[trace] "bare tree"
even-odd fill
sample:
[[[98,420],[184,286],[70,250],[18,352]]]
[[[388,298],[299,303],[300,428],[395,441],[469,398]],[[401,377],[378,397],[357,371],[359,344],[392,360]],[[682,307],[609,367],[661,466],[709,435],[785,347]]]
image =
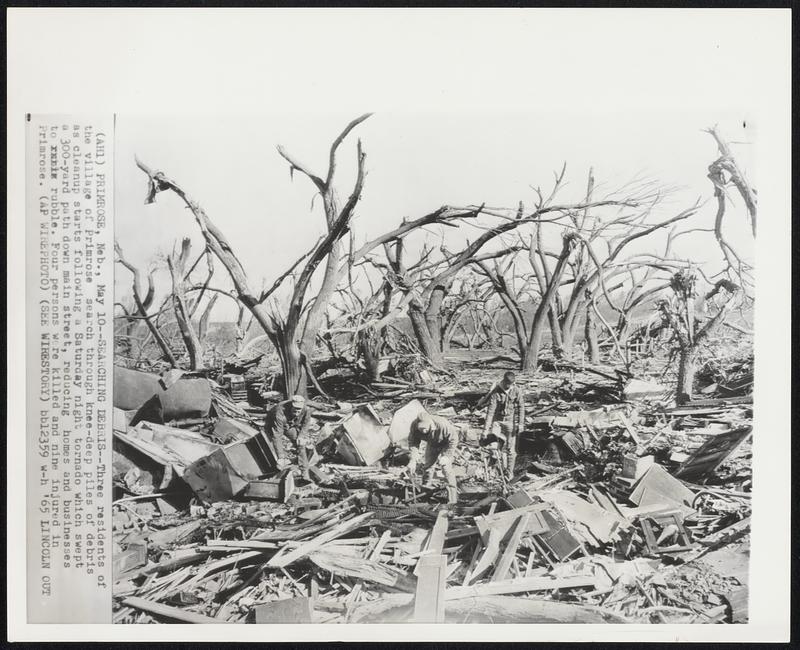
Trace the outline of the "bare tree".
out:
[[[442,249],[443,255],[438,260],[419,267],[419,272],[413,282],[406,283],[404,303],[420,348],[427,358],[436,364],[443,353],[442,344],[443,323],[442,308],[457,276],[465,267],[489,260],[501,258],[521,249],[521,244],[504,242],[503,236],[511,234],[518,229],[532,224],[539,226],[544,223],[561,223],[573,212],[593,207],[618,206],[635,207],[638,203],[636,198],[621,200],[609,198],[598,201],[559,205],[552,205],[553,194],[549,199],[538,204],[535,211],[525,216],[520,209],[514,218],[501,213],[481,206],[476,208],[476,213],[482,213],[501,218],[500,222],[484,229],[483,233],[472,241],[468,241],[462,249],[454,252]],[[387,259],[395,274],[402,275],[409,271],[392,257],[392,252],[387,249]],[[499,240],[501,248],[487,251],[488,245]]]
[[[328,172],[324,180],[290,157],[279,147],[280,154],[290,162],[292,171],[297,170],[308,176],[322,194],[327,232],[308,254],[304,255],[267,290],[258,295],[252,290],[248,276],[235,253],[229,241],[198,203],[189,197],[183,189],[174,181],[137,160],[137,165],[148,175],[149,185],[146,203],[154,202],[157,192],[171,190],[181,198],[194,215],[208,247],[227,270],[233,283],[236,297],[250,312],[274,345],[280,359],[284,377],[284,392],[289,394],[306,392],[306,373],[308,365],[303,347],[309,340],[313,342],[325,304],[325,297],[335,288],[331,275],[335,276],[338,264],[338,241],[346,232],[362,190],[365,176],[365,156],[359,140],[357,147],[357,174],[353,189],[343,207],[339,208],[333,184],[337,150],[347,135],[359,124],[368,118],[370,114],[365,114],[349,123],[333,143],[330,150]],[[285,317],[275,305],[269,308],[264,303],[304,259],[304,264],[295,283]],[[307,311],[306,295],[315,271],[326,259],[325,273],[318,299]]]
[[[442,311],[442,346],[443,352],[449,350],[456,335],[459,330],[464,334],[464,345],[470,349],[475,347],[476,340],[486,337],[487,326],[490,330],[497,325],[487,309],[487,303],[493,298],[494,293],[490,283],[483,281],[468,268],[458,276],[452,291],[443,302]],[[470,330],[465,322],[471,325]]]
[[[189,197],[183,188],[163,173],[152,169],[137,159],[137,166],[148,175],[149,183],[146,203],[152,203],[159,192],[168,190],[174,192],[192,212],[211,252],[224,266],[232,280],[235,298],[250,311],[254,319],[272,342],[280,359],[286,394],[305,393],[311,356],[331,298],[349,265],[362,258],[375,248],[393,240],[418,227],[434,222],[443,223],[473,216],[475,210],[457,211],[445,206],[430,214],[413,221],[404,221],[399,227],[364,244],[357,250],[350,253],[346,261],[342,260],[340,241],[349,230],[351,220],[363,188],[365,177],[365,155],[359,139],[356,149],[357,172],[353,188],[346,202],[340,208],[334,185],[338,149],[349,133],[371,115],[365,114],[350,122],[334,141],[330,148],[327,173],[324,178],[315,174],[279,146],[279,154],[289,162],[291,172],[299,171],[310,179],[321,196],[325,215],[326,232],[316,244],[278,277],[270,287],[258,293],[253,290],[249,279],[230,242],[198,203]],[[294,280],[292,293],[284,310],[274,298],[275,292],[290,275]],[[321,265],[324,269],[320,288],[314,300],[308,300],[309,287],[316,271]]]
[[[193,317],[200,304],[204,293],[213,274],[213,266],[209,266],[209,274],[205,284],[200,287],[200,294],[194,298],[189,297],[190,284],[189,279],[192,268],[188,264],[191,248],[191,242],[189,238],[183,238],[179,252],[173,251],[166,259],[172,282],[172,290],[170,298],[172,303],[179,332],[187,352],[189,370],[199,370],[205,367],[205,356],[204,343],[211,311],[219,294],[210,295],[196,328],[193,322]]]
[[[699,354],[704,344],[725,323],[727,315],[740,298],[752,299],[748,291],[752,289],[752,266],[744,260],[724,236],[723,227],[728,205],[731,201],[728,189],[732,187],[736,189],[744,203],[754,238],[756,231],[757,207],[757,194],[755,188],[750,185],[731,152],[729,144],[721,137],[715,126],[706,130],[715,139],[720,155],[710,164],[708,178],[712,181],[717,207],[713,231],[723,255],[725,267],[721,272],[712,277],[710,290],[703,296],[698,297],[698,273],[690,269],[679,271],[671,277],[670,284],[673,294],[671,300],[660,300],[658,308],[671,328],[678,355],[677,401],[682,404],[691,399]]]
[[[757,192],[749,183],[733,155],[728,144],[721,136],[715,126],[706,130],[716,140],[720,156],[710,164],[708,177],[714,186],[714,195],[717,202],[717,209],[714,227],[714,233],[727,267],[720,274],[739,284],[747,296],[751,297],[753,286],[752,267],[736,250],[724,235],[723,226],[728,204],[732,203],[729,191],[731,187],[735,188],[743,200],[750,223],[753,237],[756,235],[757,203]]]
[[[520,352],[522,370],[534,370],[537,364],[545,330],[549,327],[556,356],[571,355],[579,324],[583,318],[585,334],[592,348],[589,354],[598,361],[597,331],[600,323],[612,338],[620,356],[627,364],[628,360],[612,328],[598,308],[601,300],[621,312],[611,295],[614,289],[621,286],[617,278],[629,271],[655,262],[647,254],[623,258],[622,253],[632,243],[674,223],[686,219],[696,212],[697,205],[672,217],[653,223],[648,219],[663,193],[646,182],[625,186],[603,200],[594,200],[595,182],[590,169],[585,200],[580,204],[553,206],[553,200],[564,183],[565,167],[555,177],[553,189],[546,198],[538,188],[535,215],[550,211],[561,212],[562,220],[536,220],[532,226],[532,233],[527,238],[519,234],[519,240],[528,250],[527,262],[531,272],[526,274],[514,269],[510,276],[498,265],[479,264],[479,268],[488,277],[511,317]],[[549,248],[543,235],[543,228],[554,221],[569,228],[562,232],[560,248]],[[600,208],[616,208],[618,213],[605,218],[592,214]],[[524,205],[520,204],[516,217],[523,222]],[[514,286],[515,279],[524,281],[522,286]],[[658,262],[663,266],[669,266],[669,262]]]
[[[652,257],[644,255],[620,257],[631,244],[660,230],[694,215],[699,207],[699,202],[674,216],[654,223],[650,221],[653,210],[665,192],[645,181],[640,187],[622,188],[619,194],[629,191],[639,199],[625,203],[643,205],[641,210],[628,213],[623,212],[609,219],[596,218],[591,212],[591,197],[596,190],[594,176],[590,169],[587,187],[587,207],[581,211],[573,210],[569,212],[576,239],[580,244],[574,256],[568,260],[568,272],[562,276],[562,284],[571,288],[566,296],[556,292],[549,319],[556,352],[564,356],[571,356],[582,315],[603,320],[597,308],[597,301],[602,297],[618,314],[623,311],[612,298],[609,283],[635,268],[646,266],[653,261]],[[559,253],[545,248],[540,229],[536,234],[535,244],[531,241],[531,252],[535,249],[538,262],[533,255],[531,260],[542,294],[552,282],[552,264],[560,259]],[[558,177],[553,192],[557,191],[563,179],[563,173]],[[606,327],[610,334],[614,335],[610,328]]]
[[[133,274],[132,283],[132,293],[136,310],[136,314],[126,314],[123,318],[129,323],[143,320],[161,352],[163,358],[173,367],[177,367],[177,362],[165,338],[155,323],[149,311],[155,296],[155,287],[153,269],[149,270],[147,274],[147,292],[142,294],[142,271],[126,259],[119,243],[115,241],[115,250],[117,258],[117,262],[121,264]],[[126,329],[126,335],[130,337],[131,329]]]
[[[550,282],[545,287],[533,312],[532,316],[528,318],[523,301],[510,283],[499,270],[498,265],[492,270],[486,263],[478,262],[478,266],[491,282],[493,287],[512,317],[520,353],[520,369],[524,371],[535,370],[538,360],[543,336],[548,324],[548,318],[569,259],[574,249],[576,241],[575,232],[565,231],[562,236],[562,247],[556,264],[550,276]]]
[[[692,397],[698,358],[701,347],[718,329],[733,306],[740,288],[727,279],[720,279],[698,302],[697,274],[690,270],[682,270],[673,275],[670,285],[674,293],[672,300],[662,300],[659,304],[659,309],[671,326],[679,354],[677,394],[677,403],[684,403]]]

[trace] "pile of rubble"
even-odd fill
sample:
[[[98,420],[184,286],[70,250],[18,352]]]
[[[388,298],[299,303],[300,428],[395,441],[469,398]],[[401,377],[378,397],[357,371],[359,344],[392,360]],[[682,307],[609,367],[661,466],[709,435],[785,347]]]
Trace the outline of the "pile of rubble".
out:
[[[514,476],[506,476],[490,448],[480,445],[481,398],[490,387],[477,382],[468,390],[472,375],[424,377],[424,387],[392,380],[367,403],[311,404],[318,427],[310,481],[304,481],[294,467],[279,469],[274,448],[261,432],[265,410],[245,402],[247,392],[233,380],[226,391],[207,379],[176,371],[159,376],[118,368],[115,377],[114,460],[114,622],[245,623],[451,622],[720,623],[747,622],[748,546],[752,479],[750,469],[751,397],[696,400],[674,408],[663,386],[638,380],[598,382],[597,374],[542,375],[522,382],[529,406]],[[466,432],[455,456],[459,501],[447,507],[445,477],[434,472],[428,483],[417,485],[404,477],[410,424],[424,410],[447,417]]]

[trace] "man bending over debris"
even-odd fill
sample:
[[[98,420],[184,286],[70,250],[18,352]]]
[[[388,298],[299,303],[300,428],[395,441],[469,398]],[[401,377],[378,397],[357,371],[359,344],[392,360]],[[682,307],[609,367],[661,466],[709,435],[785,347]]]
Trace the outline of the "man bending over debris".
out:
[[[426,441],[426,449],[423,469],[428,470],[438,461],[443,469],[447,481],[448,504],[455,504],[457,500],[457,486],[455,474],[453,468],[453,456],[459,441],[460,433],[459,429],[442,416],[434,416],[424,412],[415,419],[411,426],[408,441],[410,449],[410,456],[407,470],[413,481],[421,454],[420,445],[422,441]]]
[[[513,372],[505,372],[501,381],[496,384],[489,394],[489,401],[483,434],[484,441],[491,435],[505,443],[503,447],[505,468],[509,477],[513,475],[517,449],[517,438],[524,424],[525,412],[524,396],[515,383],[516,378]]]
[[[278,466],[282,469],[288,465],[298,461],[305,479],[310,481],[309,472],[309,464],[306,449],[311,443],[308,430],[311,418],[310,411],[306,405],[304,396],[295,395],[289,400],[280,402],[269,411],[265,420],[264,429],[265,433],[274,445],[277,455]]]

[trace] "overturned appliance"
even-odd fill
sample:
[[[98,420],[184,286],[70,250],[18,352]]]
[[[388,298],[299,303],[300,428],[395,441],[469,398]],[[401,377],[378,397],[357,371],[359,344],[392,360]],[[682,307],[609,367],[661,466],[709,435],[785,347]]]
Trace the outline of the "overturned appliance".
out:
[[[212,442],[198,433],[148,422],[141,422],[135,427],[115,428],[116,474],[134,466],[147,468],[149,486],[144,486],[143,490],[166,490],[179,478],[189,485],[200,500],[206,503],[228,500],[244,491],[250,482],[276,471],[275,453],[267,439],[251,427],[238,423],[239,440],[223,445]]]
[[[212,393],[210,381],[201,377],[184,377],[182,370],[170,371],[162,376],[128,369],[116,366],[114,370],[114,407],[127,411],[132,410],[137,412],[132,424],[144,420],[165,423],[177,420],[208,417],[212,408]]]
[[[357,408],[340,423],[334,433],[338,440],[336,451],[348,464],[365,466],[374,464],[385,456],[391,447],[392,442],[388,433],[389,427],[383,424],[377,414],[371,406],[365,405]]]

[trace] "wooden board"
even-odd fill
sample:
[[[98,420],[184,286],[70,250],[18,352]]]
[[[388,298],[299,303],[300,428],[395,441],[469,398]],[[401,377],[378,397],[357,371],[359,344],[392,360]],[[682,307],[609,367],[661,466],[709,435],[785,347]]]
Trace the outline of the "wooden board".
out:
[[[529,521],[526,533],[535,534],[547,532],[550,528],[540,514],[549,506],[546,504],[534,504],[522,508],[518,508],[489,515],[475,517],[475,523],[482,537],[485,537],[490,529],[501,529],[500,532],[504,535],[522,514],[529,511],[532,515]]]
[[[417,564],[418,574],[414,606],[414,622],[421,623],[439,623],[444,622],[445,602],[445,585],[447,566],[446,555],[423,555]]]
[[[505,579],[507,575],[512,562],[516,556],[516,552],[523,534],[527,529],[532,512],[525,512],[518,520],[513,530],[513,532],[499,561],[492,576],[492,581]]]
[[[448,518],[446,510],[440,510],[428,541],[425,551],[437,555],[442,553],[448,527]]]
[[[565,491],[553,491],[541,495],[545,501],[555,504],[563,515],[571,522],[583,525],[598,540],[602,542],[613,542],[617,528],[622,524],[624,525],[624,520],[617,515],[611,514],[602,508],[587,501],[575,493]]]
[[[560,578],[551,576],[537,576],[492,582],[484,584],[469,586],[453,587],[445,590],[445,600],[453,600],[470,597],[479,597],[491,595],[500,595],[538,591],[547,591],[555,589],[582,587],[594,587],[597,579],[593,576],[569,576]]]
[[[201,624],[220,624],[227,623],[227,621],[206,616],[198,613],[185,610],[142,598],[133,596],[123,599],[123,605],[165,618],[184,623]]]

